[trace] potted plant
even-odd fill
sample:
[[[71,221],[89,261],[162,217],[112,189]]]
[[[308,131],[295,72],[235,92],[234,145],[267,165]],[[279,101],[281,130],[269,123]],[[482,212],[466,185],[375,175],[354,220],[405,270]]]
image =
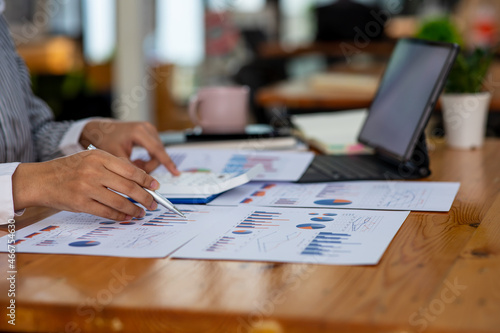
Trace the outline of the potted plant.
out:
[[[460,45],[461,49],[446,82],[444,93],[441,97],[441,101],[446,138],[449,145],[453,147],[467,149],[479,147],[483,144],[488,110],[491,97],[491,93],[483,90],[483,83],[493,58],[492,48],[486,49],[481,48],[467,49],[457,28],[449,18],[437,18],[425,22],[420,28],[416,37],[435,41],[455,43]]]

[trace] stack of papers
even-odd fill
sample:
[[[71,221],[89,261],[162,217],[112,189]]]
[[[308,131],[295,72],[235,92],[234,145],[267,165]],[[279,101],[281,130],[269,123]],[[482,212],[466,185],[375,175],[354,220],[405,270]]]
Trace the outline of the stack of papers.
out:
[[[176,258],[267,261],[351,265],[374,265],[378,263],[389,244],[411,211],[449,211],[459,188],[459,183],[410,181],[363,181],[304,184],[290,183],[299,178],[312,159],[312,154],[305,153],[220,151],[169,150],[169,154],[182,171],[202,171],[223,174],[219,185],[208,184],[195,190],[184,184],[176,189],[172,179],[165,179],[161,192],[168,194],[168,188],[172,191],[171,195],[208,196],[216,192],[226,191],[207,205],[181,205],[177,207],[188,217],[184,219],[163,208],[148,212],[144,218],[125,221],[111,221],[87,214],[62,212],[17,231],[15,241],[3,236],[0,240],[0,249],[8,251],[7,244],[15,246],[17,252],[120,256],[149,258],[171,256]],[[261,181],[240,185],[253,178]]]
[[[151,173],[160,183],[160,192],[175,204],[183,203],[192,204],[210,202],[218,194],[243,184],[251,180],[288,181],[297,181],[305,171],[315,155],[310,152],[287,152],[216,150],[168,148],[167,152],[180,171],[185,174],[179,178],[173,177],[162,165]],[[147,151],[141,149],[135,149],[131,159],[148,159]],[[188,184],[196,178],[198,183]],[[253,169],[257,165],[261,165],[263,168]]]
[[[188,219],[182,219],[170,212],[164,210],[148,211],[145,218],[121,222],[111,221],[86,214],[62,212],[16,232],[17,239],[14,244],[19,252],[39,253],[97,255],[124,257],[161,258],[173,253],[174,257],[181,258],[272,261],[326,264],[372,264],[377,262],[410,212],[396,212],[316,209],[300,210],[289,208],[264,209],[252,207],[221,207],[190,205],[180,205],[180,209]],[[0,241],[1,249],[7,249],[7,240],[5,236]]]
[[[368,113],[367,109],[357,109],[359,110],[338,111],[330,113],[322,113],[294,115],[290,118],[292,122],[298,130],[297,135],[310,145],[324,154],[350,154],[369,153],[373,151],[358,142],[357,138]]]

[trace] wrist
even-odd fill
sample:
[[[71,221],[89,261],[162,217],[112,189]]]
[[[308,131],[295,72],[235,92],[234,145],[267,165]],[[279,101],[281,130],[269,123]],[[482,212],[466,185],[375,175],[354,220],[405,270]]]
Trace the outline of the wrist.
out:
[[[101,147],[104,139],[105,134],[109,133],[113,130],[113,126],[114,120],[105,118],[89,121],[84,127],[81,133],[79,141],[80,145],[85,148],[92,144],[97,147]]]
[[[98,121],[89,121],[84,127],[81,133],[79,141],[80,145],[85,148],[89,146],[91,144],[95,144],[95,138],[93,138],[94,134],[98,128]]]
[[[16,169],[12,176],[12,189],[14,206],[14,210],[21,210],[33,206],[39,205],[37,199],[41,198],[38,193],[38,182],[35,180],[38,174],[37,167],[34,163],[21,163]]]

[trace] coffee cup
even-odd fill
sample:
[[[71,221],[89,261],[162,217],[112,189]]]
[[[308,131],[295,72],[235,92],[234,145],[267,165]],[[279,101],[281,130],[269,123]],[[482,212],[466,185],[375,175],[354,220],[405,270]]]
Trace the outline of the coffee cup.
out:
[[[216,134],[227,133],[243,133],[248,122],[248,110],[249,88],[245,86],[234,86],[232,87],[205,87],[200,89],[191,99],[189,105],[189,116],[194,125],[201,127],[203,133],[212,133]]]

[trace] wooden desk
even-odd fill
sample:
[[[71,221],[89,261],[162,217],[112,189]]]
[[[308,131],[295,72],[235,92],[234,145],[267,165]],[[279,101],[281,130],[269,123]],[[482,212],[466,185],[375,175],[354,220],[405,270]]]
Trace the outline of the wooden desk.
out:
[[[500,140],[487,140],[483,149],[474,151],[450,150],[438,143],[431,153],[431,166],[433,174],[428,180],[461,182],[459,193],[449,213],[412,212],[377,266],[331,266],[242,262],[157,259],[136,259],[66,255],[17,254],[18,268],[16,289],[17,319],[15,327],[8,325],[5,317],[8,284],[5,278],[7,267],[7,254],[0,254],[0,299],[1,309],[0,332],[6,329],[30,332],[281,332],[499,332],[500,323]],[[21,226],[51,212],[33,211],[18,221]]]
[[[369,93],[357,90],[348,91],[345,89],[338,91],[324,87],[320,89],[310,84],[310,79],[295,79],[260,88],[256,94],[255,100],[258,105],[267,109],[275,107],[285,107],[292,110],[298,110],[304,112],[321,109],[328,110],[340,110],[362,108],[366,108],[370,106],[374,93]],[[485,80],[485,89],[493,94],[490,106],[491,112],[500,112],[500,61],[492,64],[490,71]],[[383,67],[379,63],[375,69],[364,69],[376,75],[381,75],[383,71]],[[349,71],[348,66],[340,65],[334,68],[335,70],[341,72]]]
[[[329,110],[341,110],[363,108],[369,107],[373,98],[374,94],[365,92],[359,93],[355,91],[350,92],[321,89],[317,89],[309,84],[309,79],[298,79],[283,82],[267,87],[260,88],[257,92],[255,98],[258,105],[267,109],[275,107],[285,107],[290,110],[300,110],[303,112],[320,109]]]

